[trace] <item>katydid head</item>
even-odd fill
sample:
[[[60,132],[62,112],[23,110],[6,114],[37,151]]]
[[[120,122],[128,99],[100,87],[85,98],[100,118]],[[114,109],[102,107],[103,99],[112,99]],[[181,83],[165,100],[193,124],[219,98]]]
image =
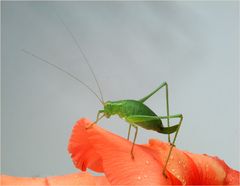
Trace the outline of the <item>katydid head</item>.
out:
[[[119,110],[121,106],[123,103],[121,100],[119,101],[108,101],[104,103],[104,109],[103,111],[105,116],[108,118],[113,115],[118,114],[120,110]]]
[[[110,101],[108,101],[104,103],[104,114],[106,118],[109,118],[112,114],[113,116],[113,111],[112,102]]]

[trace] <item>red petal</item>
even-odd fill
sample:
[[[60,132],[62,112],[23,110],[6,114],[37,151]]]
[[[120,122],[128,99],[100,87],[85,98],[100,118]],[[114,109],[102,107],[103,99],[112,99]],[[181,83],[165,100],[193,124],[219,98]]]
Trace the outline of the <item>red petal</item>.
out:
[[[166,168],[169,173],[169,177],[172,179],[172,183],[175,184],[180,184],[187,185],[185,184],[191,185],[195,183],[199,183],[199,180],[197,168],[192,159],[187,156],[186,156],[184,152],[174,147],[171,154],[169,161]],[[165,143],[157,140],[149,140],[149,143],[150,147],[154,149],[157,153],[156,158],[158,158],[161,163],[162,166],[164,166],[169,152],[170,147],[169,143]]]
[[[90,121],[85,119],[80,119],[76,124],[73,129],[72,134],[69,141],[68,150],[76,167],[84,171],[85,171],[87,167],[97,172],[103,172],[101,156],[96,152],[92,145],[89,141],[89,137],[87,132],[85,128],[86,127],[85,123],[90,123]]]
[[[75,186],[84,185],[105,185],[103,186],[109,185],[109,183],[106,178],[106,177],[103,176],[99,177],[95,177],[88,173],[73,173],[75,174],[71,174],[60,176],[53,176],[45,178],[32,178],[24,177],[4,176],[6,175],[1,176],[1,185],[5,186],[9,185],[14,186],[60,186],[62,185],[71,186],[77,185]]]
[[[136,145],[134,148],[134,154],[135,156],[134,161],[131,157],[130,151],[133,143],[125,139],[102,129],[96,125],[91,128],[87,130],[83,129],[83,125],[88,126],[91,122],[86,120],[80,120],[77,124],[74,129],[75,136],[78,136],[78,140],[83,140],[84,142],[79,142],[79,148],[77,149],[89,149],[84,146],[88,145],[95,153],[101,155],[101,161],[103,168],[108,180],[112,184],[124,185],[128,184],[133,185],[137,184],[148,185],[150,184],[155,185],[166,184],[170,184],[170,180],[165,178],[162,174],[162,168],[149,151],[148,149],[148,153],[144,146]],[[73,157],[77,157],[79,152],[82,158],[86,161],[91,161],[92,156],[84,156],[84,153],[80,150],[78,153],[71,148],[69,149],[73,156]],[[87,145],[83,143],[87,141]],[[88,139],[83,139],[83,136]],[[72,141],[69,142],[72,144]],[[82,160],[79,162],[83,162]],[[78,133],[75,132],[78,131]]]
[[[240,172],[235,170],[234,170],[227,165],[224,161],[216,157],[213,158],[220,163],[220,164],[224,169],[226,173],[226,176],[224,180],[224,184],[227,185],[240,185]]]
[[[95,177],[90,174],[86,172],[85,173],[81,172],[83,173],[78,173],[70,174],[62,176],[57,176],[47,177],[47,184],[51,186],[59,186],[64,185],[68,186],[91,185],[109,185],[108,181],[107,181],[106,177]]]
[[[18,177],[2,175],[0,176],[1,180],[1,185],[4,186],[8,186],[6,185],[13,186],[35,186],[33,185],[38,186],[45,186],[46,184],[46,179],[44,178],[34,178],[22,177]]]
[[[231,169],[230,168],[227,172],[227,175],[224,181],[224,184],[229,185],[240,185],[240,173],[238,171]]]
[[[147,185],[174,184],[233,184],[239,183],[239,172],[231,169],[222,161],[216,158],[205,155],[191,153],[182,151],[176,148],[173,148],[172,155],[168,164],[166,174],[167,172],[168,180],[162,174],[164,164],[169,151],[170,145],[156,140],[150,140],[149,145],[135,145],[134,152],[134,160],[131,159],[130,151],[132,146],[132,143],[121,137],[106,131],[96,125],[90,129],[86,130],[85,126],[89,125],[91,122],[87,120],[80,120],[74,128],[73,134],[70,140],[69,146],[69,150],[77,167],[83,170],[87,168],[93,169],[98,169],[102,171],[106,174],[107,178],[111,184],[122,184],[120,185],[130,184],[134,185],[139,184]]]
[[[197,167],[199,175],[200,181],[199,179],[199,184],[208,184],[206,185],[215,184],[223,184],[226,176],[226,172],[223,166],[214,158],[210,156],[203,154],[194,154],[187,152],[185,153],[193,160]]]

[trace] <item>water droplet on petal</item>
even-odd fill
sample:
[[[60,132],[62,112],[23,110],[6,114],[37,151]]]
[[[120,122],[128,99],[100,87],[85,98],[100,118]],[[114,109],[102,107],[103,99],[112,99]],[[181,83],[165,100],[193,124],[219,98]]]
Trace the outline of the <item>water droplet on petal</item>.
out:
[[[174,172],[177,171],[175,169],[171,169],[173,173]]]
[[[182,181],[183,186],[184,185],[186,185],[186,180],[184,178]]]
[[[139,180],[141,180],[141,177],[139,176],[136,178]]]
[[[148,165],[149,163],[149,161],[147,159],[145,163]]]
[[[180,175],[177,175],[177,178],[180,179]]]

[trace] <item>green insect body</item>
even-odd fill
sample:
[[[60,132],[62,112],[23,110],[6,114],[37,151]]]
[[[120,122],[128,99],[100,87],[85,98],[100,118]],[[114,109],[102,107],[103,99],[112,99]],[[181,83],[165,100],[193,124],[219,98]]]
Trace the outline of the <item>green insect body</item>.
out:
[[[92,93],[96,96],[103,106],[103,110],[98,110],[97,118],[95,122],[86,127],[86,129],[90,129],[92,125],[96,124],[98,121],[104,117],[109,118],[114,115],[118,115],[122,119],[129,123],[129,127],[127,139],[129,139],[130,135],[131,127],[135,127],[135,133],[132,145],[131,152],[132,159],[134,159],[134,155],[133,151],[138,131],[138,126],[148,130],[152,130],[164,134],[168,134],[168,141],[171,145],[165,164],[163,168],[163,175],[167,176],[166,175],[166,169],[172,150],[175,145],[176,138],[183,119],[182,114],[170,115],[169,112],[168,89],[168,85],[165,81],[158,87],[153,91],[146,96],[141,99],[137,100],[130,99],[117,101],[110,101],[104,102],[101,89],[98,82],[94,72],[89,62],[82,49],[78,43],[77,40],[62,20],[60,20],[63,24],[71,36],[77,47],[84,59],[84,61],[88,66],[95,80],[99,90],[100,96],[94,91],[84,82],[79,79],[74,75],[65,70],[59,66],[24,49],[22,51],[27,54],[55,68],[64,73],[84,86]],[[143,103],[147,100],[157,92],[165,86],[166,94],[166,106],[167,116],[159,116],[156,114],[147,106]],[[178,124],[170,126],[170,118],[179,118],[180,120]],[[163,124],[162,119],[167,119],[167,127],[164,127]],[[170,134],[175,132],[175,136],[172,142],[170,138]]]
[[[163,127],[162,120],[147,106],[140,101],[134,100],[122,100],[120,101],[109,101],[104,104],[104,110],[100,111],[108,118],[113,115],[117,115],[128,123],[133,124],[148,130],[152,130],[161,133],[166,134],[170,134],[176,131],[178,127],[178,125],[176,125],[171,127],[167,127],[167,128]]]

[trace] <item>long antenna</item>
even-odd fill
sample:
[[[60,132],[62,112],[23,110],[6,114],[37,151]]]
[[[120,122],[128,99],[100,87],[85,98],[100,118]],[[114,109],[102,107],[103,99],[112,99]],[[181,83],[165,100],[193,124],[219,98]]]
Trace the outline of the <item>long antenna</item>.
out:
[[[103,95],[98,81],[92,67],[91,66],[89,61],[82,49],[76,38],[72,32],[61,18],[58,15],[58,17],[63,25],[64,25],[65,28],[69,33],[76,45],[78,49],[82,55],[84,59],[84,61],[87,65],[93,76],[97,85],[99,92],[100,93],[102,102],[104,102]]]
[[[70,77],[77,81],[78,82],[83,85],[91,92],[95,95],[100,102],[104,105],[103,99],[102,101],[99,96],[90,88],[90,86],[85,83],[72,74],[65,70],[59,66],[53,63],[49,62],[49,61],[38,56],[32,53],[31,52],[24,49],[21,50],[24,52],[24,53],[29,55],[53,67],[66,74]]]

